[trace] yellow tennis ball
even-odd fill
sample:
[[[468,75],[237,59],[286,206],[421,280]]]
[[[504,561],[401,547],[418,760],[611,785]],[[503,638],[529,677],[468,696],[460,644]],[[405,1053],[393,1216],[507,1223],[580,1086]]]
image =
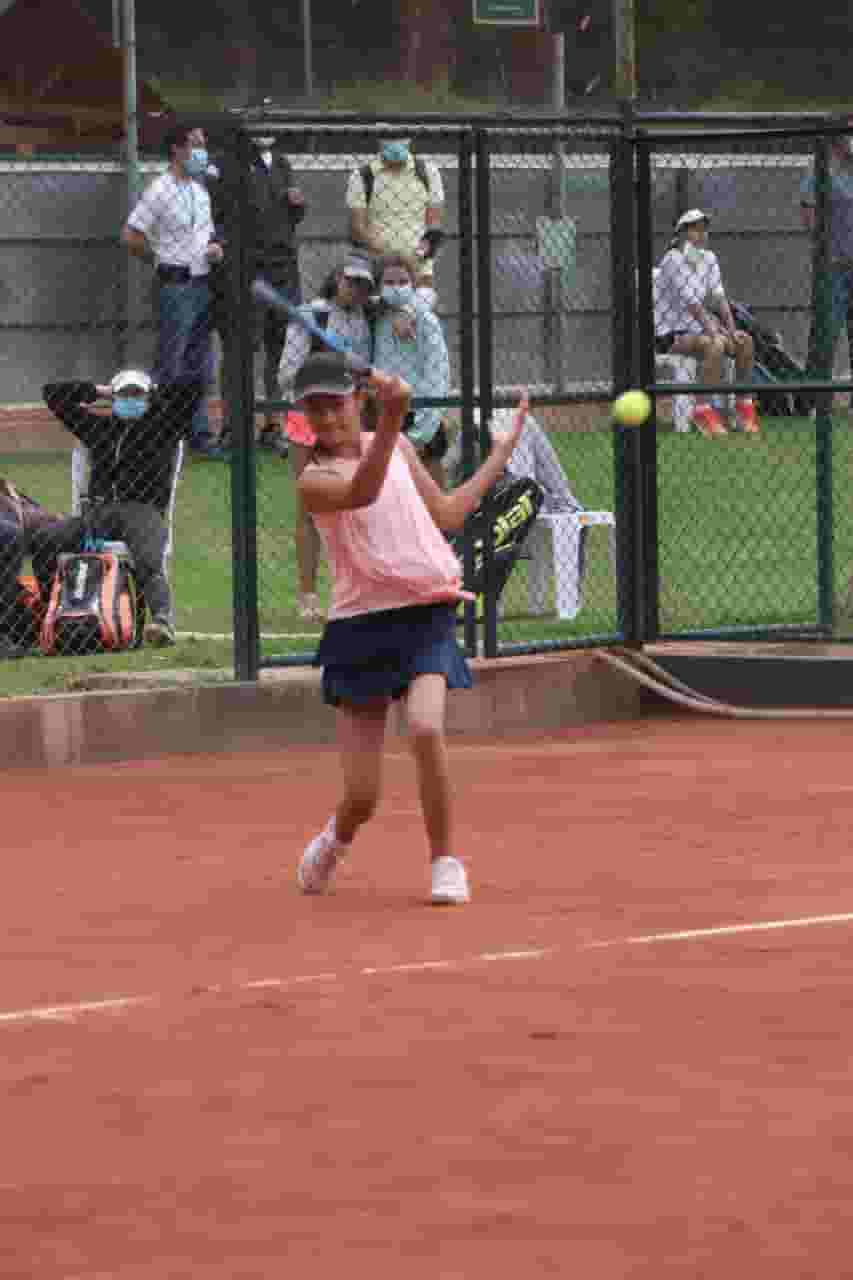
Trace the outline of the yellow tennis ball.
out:
[[[614,401],[612,411],[614,421],[623,426],[636,426],[641,425],[648,419],[652,407],[650,398],[646,393],[640,390],[632,390],[622,394]]]

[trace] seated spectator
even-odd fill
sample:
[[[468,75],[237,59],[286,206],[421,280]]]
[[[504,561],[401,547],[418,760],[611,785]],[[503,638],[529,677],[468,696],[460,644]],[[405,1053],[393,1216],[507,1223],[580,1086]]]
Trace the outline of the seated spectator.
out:
[[[514,478],[526,478],[535,480],[544,491],[544,496],[541,512],[545,514],[582,511],[583,507],[573,493],[558,455],[546,432],[532,414],[528,412],[521,437],[507,465],[507,471]],[[514,409],[497,409],[492,417],[491,426],[502,431],[511,420]]]
[[[64,517],[47,512],[39,503],[19,492],[8,480],[0,479],[0,658],[20,657],[31,649],[34,637],[32,631],[33,619],[19,605],[20,587],[19,577],[25,557],[31,553],[33,536],[36,532],[53,528],[60,524]]]
[[[49,592],[60,553],[81,551],[89,538],[125,541],[134,561],[136,577],[151,616],[143,634],[147,643],[161,646],[175,643],[172,595],[166,568],[168,542],[167,519],[178,461],[179,443],[191,435],[193,415],[204,390],[202,381],[178,382],[156,389],[146,373],[130,370],[118,373],[107,387],[80,381],[48,383],[43,394],[50,410],[89,450],[91,472],[85,510],[33,535],[33,566],[43,597]],[[94,413],[85,407],[101,399],[110,403],[111,413]]]
[[[346,341],[354,352],[368,361],[372,359],[373,341],[369,300],[374,286],[374,276],[370,262],[364,257],[352,254],[328,276],[320,296],[302,309],[307,317],[325,331]],[[303,621],[321,622],[323,611],[317,593],[317,578],[320,554],[320,539],[313,522],[297,496],[296,528],[294,532],[299,580],[298,591],[298,612]],[[279,368],[279,381],[283,397],[290,397],[294,377],[312,351],[323,349],[321,343],[293,320],[288,326],[287,337]],[[315,439],[302,413],[291,410],[286,416],[285,425],[291,469],[296,484],[310,457]]]
[[[447,397],[450,385],[450,368],[448,351],[441,323],[431,308],[418,297],[415,287],[416,269],[410,260],[402,255],[386,257],[379,266],[378,280],[381,302],[375,323],[374,366],[385,373],[398,375],[412,387],[413,398]],[[441,407],[422,407],[409,412],[404,432],[414,445],[421,459],[437,483],[443,486],[444,474],[441,461],[449,444]]]
[[[734,357],[737,383],[752,381],[754,357],[752,337],[736,328],[723,286],[719,264],[716,255],[706,248],[709,217],[698,208],[682,215],[677,221],[672,245],[661,261],[655,280],[655,348],[658,353],[694,356],[700,363],[700,381],[707,384],[724,383],[723,359],[728,356]],[[727,434],[720,412],[704,395],[697,395],[692,419],[702,435],[712,437]],[[756,434],[759,429],[754,401],[750,395],[738,395],[735,404],[737,427],[744,432]]]

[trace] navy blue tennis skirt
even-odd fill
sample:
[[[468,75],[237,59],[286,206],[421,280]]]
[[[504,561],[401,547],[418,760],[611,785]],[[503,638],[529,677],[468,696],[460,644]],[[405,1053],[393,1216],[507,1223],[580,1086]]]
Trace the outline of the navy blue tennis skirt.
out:
[[[456,639],[455,605],[433,604],[373,612],[329,622],[325,627],[313,664],[323,668],[322,681],[323,699],[327,704],[357,703],[381,697],[400,698],[416,677],[425,674],[443,674],[450,689],[466,689],[472,686],[471,671]]]

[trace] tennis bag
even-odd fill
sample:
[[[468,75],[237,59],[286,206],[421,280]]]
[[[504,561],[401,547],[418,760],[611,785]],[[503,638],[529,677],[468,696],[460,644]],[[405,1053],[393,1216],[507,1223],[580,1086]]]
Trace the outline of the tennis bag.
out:
[[[473,565],[464,578],[464,587],[481,598],[486,588],[486,540],[491,537],[493,548],[493,572],[492,581],[496,602],[500,597],[543,502],[544,492],[540,485],[530,478],[514,478],[507,474],[501,477],[466,521],[462,529],[449,539],[463,565],[466,540],[473,540]],[[478,598],[478,612],[481,603]]]
[[[754,380],[761,385],[756,393],[760,413],[769,416],[807,416],[812,404],[807,392],[787,392],[784,383],[807,381],[806,371],[783,347],[780,335],[759,324],[749,307],[737,302],[729,302],[736,326],[752,336],[754,348]]]
[[[139,643],[141,615],[134,576],[126,556],[114,551],[60,554],[50,599],[41,628],[39,647],[44,654],[72,656],[129,649]]]

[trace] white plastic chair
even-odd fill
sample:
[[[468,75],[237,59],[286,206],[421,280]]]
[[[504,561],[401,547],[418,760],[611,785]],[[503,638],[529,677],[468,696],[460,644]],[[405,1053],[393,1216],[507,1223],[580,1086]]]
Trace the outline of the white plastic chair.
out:
[[[594,527],[606,527],[608,535],[608,552],[614,576],[616,567],[615,532],[615,516],[611,511],[578,511],[538,515],[525,545],[530,557],[528,565],[528,609],[533,614],[546,613],[550,581],[554,581],[556,611],[559,619],[570,620],[575,618],[584,605],[584,581],[589,548],[583,548],[583,541]]]
[[[691,356],[668,353],[655,356],[655,374],[657,380],[675,382],[681,384],[693,384],[696,379],[697,361]],[[675,394],[672,399],[672,412],[674,429],[678,432],[689,432],[696,398],[691,394]]]

